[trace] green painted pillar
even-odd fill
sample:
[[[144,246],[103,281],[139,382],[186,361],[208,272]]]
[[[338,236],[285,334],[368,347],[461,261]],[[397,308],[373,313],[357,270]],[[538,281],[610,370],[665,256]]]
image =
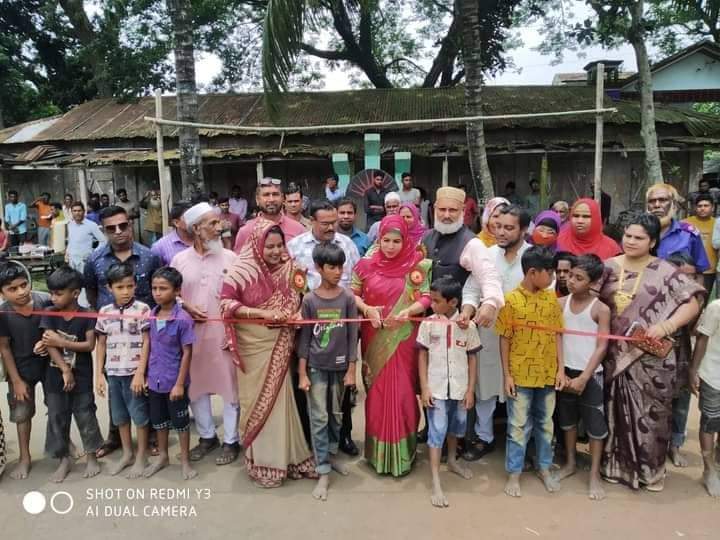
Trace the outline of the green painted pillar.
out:
[[[380,134],[374,134],[370,133],[364,135],[364,142],[365,152],[364,159],[365,169],[381,169],[380,164],[380,141],[381,139]]]
[[[395,152],[394,156],[395,162],[394,177],[399,189],[402,189],[401,175],[405,172],[411,173],[411,152]]]
[[[347,192],[351,176],[349,157],[347,153],[334,153],[332,156],[333,171],[339,176],[339,189],[345,192]]]

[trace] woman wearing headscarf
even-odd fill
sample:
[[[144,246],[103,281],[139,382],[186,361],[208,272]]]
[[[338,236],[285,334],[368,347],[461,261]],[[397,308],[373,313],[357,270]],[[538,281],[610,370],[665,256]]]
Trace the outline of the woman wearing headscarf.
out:
[[[530,239],[530,243],[534,245],[550,248],[554,254],[557,249],[557,242],[561,224],[561,218],[557,213],[551,210],[547,210],[539,213],[533,221],[534,227]]]
[[[509,200],[503,197],[496,197],[489,200],[484,208],[481,220],[482,229],[476,236],[484,243],[486,247],[490,247],[496,244],[496,241],[494,231],[495,224],[500,214],[500,208],[511,204]]]
[[[410,240],[418,246],[427,231],[420,218],[420,212],[416,205],[412,203],[403,203],[400,208],[399,215],[403,217],[406,223]]]
[[[355,267],[352,284],[359,310],[369,322],[362,322],[361,335],[364,381],[367,388],[365,458],[377,473],[400,476],[410,472],[415,457],[419,411],[416,397],[418,380],[417,351],[415,347],[418,323],[406,319],[423,314],[430,305],[429,291],[431,263],[411,239],[406,222],[400,215],[384,217],[380,225],[378,247],[373,254],[365,257]]]
[[[300,307],[300,294],[305,288],[305,273],[295,267],[287,254],[284,234],[277,224],[261,219],[256,221],[250,239],[243,247],[226,273],[221,292],[221,307],[224,319],[264,319],[273,325],[228,323],[227,327],[229,340],[238,370],[238,388],[241,411],[239,426],[245,451],[245,464],[248,475],[260,487],[279,487],[285,478],[317,478],[312,453],[305,440],[293,393],[289,366],[294,344],[295,329],[282,323],[295,317]]]
[[[617,242],[603,233],[603,225],[599,205],[594,199],[586,198],[580,198],[573,204],[570,214],[570,226],[560,232],[558,240],[558,250],[570,252],[574,255],[593,253],[597,255],[604,261],[621,253],[621,249]]]

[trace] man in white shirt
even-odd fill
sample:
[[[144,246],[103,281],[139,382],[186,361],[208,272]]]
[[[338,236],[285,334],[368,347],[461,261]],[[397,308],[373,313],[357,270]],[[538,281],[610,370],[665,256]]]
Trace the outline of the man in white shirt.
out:
[[[67,263],[74,269],[82,273],[87,259],[93,251],[93,243],[95,242],[99,245],[105,244],[106,240],[105,236],[97,224],[92,221],[85,218],[85,208],[82,202],[77,201],[72,204],[71,209],[72,219],[67,223],[68,235],[68,242],[65,257]]]
[[[335,203],[345,196],[345,191],[339,188],[339,176],[336,174],[332,174],[326,178],[326,182],[325,193],[326,197],[330,202]]]
[[[499,347],[499,338],[493,328],[479,328],[480,336],[483,347],[477,362],[478,374],[476,385],[476,402],[475,406],[476,418],[473,435],[474,443],[466,446],[463,459],[474,462],[495,449],[493,425],[493,416],[498,399],[504,403],[503,376]],[[524,276],[521,264],[522,254],[531,247],[524,239],[530,222],[530,216],[526,211],[515,205],[503,208],[495,230],[497,244],[489,249],[489,253],[502,280],[502,291],[506,294],[518,287]],[[463,290],[462,318],[470,321],[482,299],[482,291],[476,276],[470,275]]]
[[[340,283],[341,286],[349,290],[353,268],[360,260],[359,252],[353,241],[347,236],[336,232],[338,217],[337,209],[329,200],[323,199],[311,202],[310,209],[311,230],[294,238],[287,243],[287,250],[298,266],[307,271],[307,283],[310,290],[317,288],[321,282],[321,278],[312,258],[312,252],[315,246],[323,242],[331,242],[339,246],[345,252],[346,258]],[[353,392],[346,390],[342,405],[343,418],[341,426],[339,446],[340,450],[349,455],[354,456],[359,455],[359,450],[351,438],[352,426],[352,398]],[[305,397],[302,393],[296,394],[302,422],[308,422],[306,410],[302,401]]]
[[[248,205],[247,200],[242,197],[241,194],[242,190],[241,190],[240,186],[234,185],[231,190],[231,196],[229,199],[230,209],[230,213],[238,215],[240,218],[241,222],[245,222],[246,220]]]
[[[419,190],[413,186],[413,180],[411,174],[408,172],[404,172],[401,176],[402,189],[398,193],[400,197],[401,203],[409,202],[415,204],[419,209],[421,202],[421,194]]]

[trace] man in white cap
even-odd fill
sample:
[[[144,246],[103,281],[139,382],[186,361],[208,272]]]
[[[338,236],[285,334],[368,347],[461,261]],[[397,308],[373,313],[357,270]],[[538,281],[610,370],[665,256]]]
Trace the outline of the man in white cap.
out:
[[[216,459],[216,465],[226,465],[236,460],[240,451],[237,427],[239,415],[236,369],[230,352],[224,348],[225,336],[223,325],[217,322],[220,317],[220,291],[223,281],[223,272],[235,257],[233,252],[224,248],[221,239],[223,225],[216,209],[206,202],[201,202],[188,209],[183,216],[183,220],[193,239],[193,245],[174,256],[171,263],[183,276],[181,293],[184,307],[195,319],[195,332],[197,340],[193,348],[193,358],[190,368],[190,384],[188,392],[200,439],[199,444],[190,451],[190,460],[197,461],[219,446],[212,413],[211,394],[220,395],[223,400],[223,418],[224,434],[222,454]]]
[[[422,240],[427,252],[427,257],[433,261],[432,272],[433,280],[449,274],[463,286],[471,273],[482,291],[482,302],[474,317],[478,327],[487,328],[494,324],[497,313],[504,303],[501,277],[495,265],[495,261],[483,243],[464,223],[464,208],[466,196],[464,190],[454,187],[443,187],[437,190],[435,208],[434,229],[428,232]],[[419,440],[426,438],[426,429],[419,436]],[[468,320],[466,316],[459,324],[466,324]]]

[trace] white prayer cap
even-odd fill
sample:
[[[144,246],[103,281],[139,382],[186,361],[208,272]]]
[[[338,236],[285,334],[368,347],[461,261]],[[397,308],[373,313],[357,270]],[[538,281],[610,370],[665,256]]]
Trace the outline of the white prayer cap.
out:
[[[201,202],[196,204],[187,210],[183,215],[183,219],[188,229],[191,229],[193,225],[198,223],[202,218],[204,216],[209,213],[215,213],[215,208],[206,202]]]
[[[399,194],[396,192],[390,192],[385,195],[384,201],[385,203],[392,202],[400,202],[401,200]]]

